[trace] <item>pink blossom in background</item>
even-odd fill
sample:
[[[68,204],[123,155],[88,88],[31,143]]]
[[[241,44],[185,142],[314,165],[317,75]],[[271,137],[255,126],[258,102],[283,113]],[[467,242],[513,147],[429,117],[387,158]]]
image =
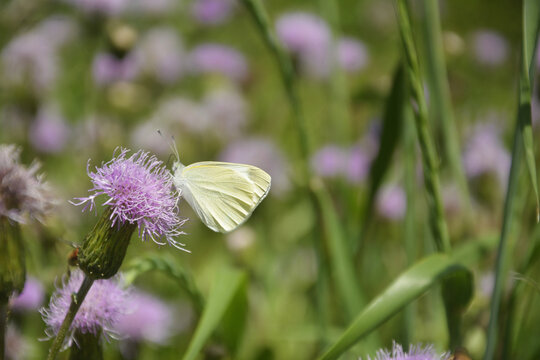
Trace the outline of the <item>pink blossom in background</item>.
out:
[[[248,119],[248,105],[245,99],[239,91],[232,87],[221,87],[209,91],[202,101],[202,105],[210,118],[212,125],[212,130],[218,134],[221,139],[223,136],[230,137],[234,137],[240,135],[247,123]]]
[[[182,73],[186,66],[184,52],[181,40],[178,35],[177,31],[171,28],[162,27],[160,28],[154,28],[150,30],[143,36],[134,53],[135,61],[142,73],[150,76],[162,83],[167,84],[175,82],[181,77]]]
[[[123,338],[139,341],[147,341],[159,344],[165,344],[178,330],[176,326],[179,320],[175,318],[175,314],[172,308],[160,299],[139,290],[136,290],[132,292],[127,300],[127,307],[131,310],[121,315],[115,325],[114,330]]]
[[[29,139],[34,148],[45,153],[58,153],[64,149],[70,136],[70,129],[56,107],[49,106],[41,109],[39,111],[36,118],[32,124],[29,131]]]
[[[356,145],[350,149],[348,156],[346,168],[345,172],[348,180],[352,183],[361,183],[365,181],[369,173],[372,161],[372,157],[363,145]]]
[[[369,55],[366,46],[360,41],[350,37],[344,37],[339,40],[337,48],[337,56],[339,65],[347,72],[355,72],[360,70],[366,67],[369,61]]]
[[[276,21],[276,31],[279,39],[287,50],[295,55],[304,55],[312,52],[318,49],[326,49],[330,43],[331,35],[328,25],[323,19],[316,15],[305,12],[292,12],[281,15]]]
[[[29,276],[27,278],[22,292],[15,297],[11,298],[10,305],[13,310],[20,311],[25,311],[36,310],[42,305],[45,295],[43,286],[40,281],[33,277]]]
[[[402,187],[396,184],[391,185],[384,185],[379,191],[377,195],[376,204],[376,209],[378,214],[383,217],[390,220],[398,220],[402,219],[405,214],[406,210],[406,196],[404,191]]]
[[[236,50],[228,46],[212,43],[206,43],[196,47],[189,53],[189,67],[192,73],[196,74],[219,73],[235,81],[244,81],[248,75],[248,64],[243,54]]]
[[[463,154],[463,162],[466,175],[470,178],[474,178],[487,173],[493,173],[498,177],[501,187],[505,187],[510,167],[511,157],[508,151],[504,146],[500,138],[501,130],[498,126],[492,123],[480,123],[475,126],[465,145],[465,150]]]
[[[94,58],[92,68],[93,77],[96,84],[101,85],[107,85],[119,81],[129,81],[134,79],[139,73],[139,67],[134,56],[128,54],[123,58],[118,58],[111,54],[105,53],[98,53]]]
[[[496,66],[500,65],[506,61],[509,55],[510,47],[507,40],[499,33],[491,30],[477,30],[472,37],[473,49],[476,60],[481,64],[491,66]]]
[[[321,177],[334,177],[339,176],[344,173],[348,163],[348,155],[345,149],[337,145],[326,145],[317,151],[313,156],[311,160],[311,165],[314,172]]]
[[[221,24],[230,18],[236,4],[234,0],[195,0],[192,4],[191,11],[192,17],[200,23],[202,24],[213,25]]]

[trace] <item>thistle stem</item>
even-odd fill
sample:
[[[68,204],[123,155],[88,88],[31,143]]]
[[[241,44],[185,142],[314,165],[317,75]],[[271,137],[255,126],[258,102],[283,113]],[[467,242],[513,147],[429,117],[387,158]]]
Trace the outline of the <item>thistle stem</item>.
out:
[[[0,360],[4,360],[5,358],[5,341],[7,322],[7,316],[8,308],[7,299],[2,298],[0,304]]]
[[[68,311],[62,323],[57,335],[52,344],[48,355],[47,360],[54,360],[62,347],[64,340],[75,317],[80,307],[92,285],[95,279],[92,279],[87,276],[86,275],[77,293],[73,297]]]

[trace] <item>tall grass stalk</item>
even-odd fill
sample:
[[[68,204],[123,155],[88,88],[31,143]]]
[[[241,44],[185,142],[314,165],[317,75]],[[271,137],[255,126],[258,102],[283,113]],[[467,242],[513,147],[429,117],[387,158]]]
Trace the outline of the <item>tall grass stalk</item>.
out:
[[[470,197],[467,182],[461,162],[459,138],[454,117],[451,101],[450,90],[447,75],[446,63],[442,45],[441,23],[439,12],[439,5],[438,1],[428,0],[423,0],[424,18],[422,29],[426,50],[426,61],[427,79],[430,91],[430,115],[440,123],[444,135],[443,140],[443,144],[448,162],[457,183],[460,189],[464,204],[470,207]]]
[[[6,356],[5,341],[7,322],[7,316],[8,308],[7,301],[0,300],[0,355],[0,360],[4,360],[5,356]]]
[[[540,6],[537,0],[524,0],[522,14],[522,49],[520,69],[520,83],[518,97],[518,107],[512,154],[512,160],[504,208],[503,222],[495,266],[495,283],[490,306],[490,319],[488,324],[486,350],[484,356],[484,360],[492,360],[495,353],[498,335],[499,315],[502,295],[504,290],[503,286],[507,277],[507,267],[511,254],[508,242],[509,229],[513,219],[512,213],[518,186],[519,167],[523,156],[526,161],[531,182],[535,196],[537,208],[536,215],[538,220],[538,196],[534,150],[532,141],[531,110],[531,99],[532,79],[534,79],[536,67],[535,60],[536,49],[540,24]]]
[[[283,50],[273,30],[261,0],[241,0],[253,18],[258,29],[266,45],[274,57],[279,69],[287,97],[293,112],[293,119],[296,125],[298,139],[300,146],[302,158],[301,169],[304,181],[309,182],[310,196],[313,206],[319,210],[323,222],[319,231],[326,235],[327,242],[326,247],[331,264],[332,275],[335,276],[337,290],[339,291],[348,317],[354,316],[361,309],[363,302],[363,297],[356,274],[352,256],[343,229],[343,225],[339,223],[330,195],[322,184],[320,180],[316,179],[309,181],[312,177],[309,166],[309,156],[311,152],[311,144],[308,136],[306,123],[297,88],[291,60]],[[317,252],[320,247],[316,244],[313,244]],[[325,276],[319,272],[318,277]],[[319,254],[319,259],[325,254]]]
[[[444,216],[443,204],[440,190],[439,173],[439,161],[437,158],[434,143],[428,127],[428,118],[427,107],[423,91],[423,84],[421,78],[418,61],[411,28],[408,9],[405,0],[397,0],[397,14],[399,31],[403,46],[406,63],[406,72],[410,87],[414,110],[417,135],[419,140],[422,156],[424,179],[427,192],[428,207],[431,227],[438,252],[448,252],[450,249],[450,244],[447,226]]]

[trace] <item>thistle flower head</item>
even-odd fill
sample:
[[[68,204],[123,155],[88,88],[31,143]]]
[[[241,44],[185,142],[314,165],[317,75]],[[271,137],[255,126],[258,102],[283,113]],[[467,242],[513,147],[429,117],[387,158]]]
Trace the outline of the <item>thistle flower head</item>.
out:
[[[401,345],[394,342],[393,345],[392,352],[385,349],[382,349],[378,351],[376,356],[373,360],[447,360],[449,359],[449,355],[445,353],[440,355],[434,350],[433,346],[429,345],[423,348],[421,345],[411,345],[409,351],[407,352],[404,351]],[[372,360],[372,359],[368,356],[368,360]]]
[[[211,43],[206,43],[200,45],[193,49],[189,55],[188,60],[189,67],[192,72],[196,74],[202,74],[215,73],[220,74],[234,81],[241,82],[247,78],[249,70],[247,62],[242,53],[230,47],[223,45]]]
[[[95,206],[95,199],[100,195],[105,195],[108,199],[103,203],[111,208],[111,224],[136,224],[139,230],[139,236],[144,240],[149,238],[161,245],[165,244],[158,240],[164,236],[169,244],[181,249],[182,245],[173,239],[181,233],[180,228],[186,220],[178,217],[177,195],[172,184],[172,176],[162,163],[154,156],[150,156],[147,152],[139,151],[127,158],[128,149],[120,149],[120,153],[108,162],[103,164],[93,172],[88,169],[88,174],[94,186],[89,190],[92,194],[88,197],[78,198],[79,202],[74,205],[86,204],[83,211],[88,208],[92,210]]]
[[[43,216],[52,204],[52,200],[48,193],[47,185],[42,181],[42,177],[36,174],[39,168],[39,163],[34,163],[27,168],[19,163],[20,149],[13,145],[0,145],[0,217],[6,217],[11,220],[16,222],[23,223],[26,215],[39,219]]]
[[[113,332],[113,327],[121,316],[130,309],[126,305],[130,291],[122,288],[120,284],[120,279],[118,275],[116,277],[106,280],[96,280],[83,301],[69,330],[69,334],[66,338],[65,346],[71,346],[74,340],[73,336],[75,331],[85,334],[90,333],[96,335],[104,334],[106,336]],[[40,312],[47,326],[46,334],[49,338],[53,338],[57,333],[70,306],[73,294],[77,293],[83,281],[85,274],[78,270],[71,273],[71,277],[63,279],[61,286],[56,289],[51,298],[48,308],[42,308]]]

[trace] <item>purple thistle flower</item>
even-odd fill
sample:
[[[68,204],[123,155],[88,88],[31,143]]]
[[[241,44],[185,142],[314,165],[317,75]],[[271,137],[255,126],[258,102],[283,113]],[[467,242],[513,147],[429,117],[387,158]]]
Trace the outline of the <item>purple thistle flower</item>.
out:
[[[494,66],[501,65],[507,59],[509,52],[509,46],[507,40],[498,33],[490,30],[479,30],[473,34],[473,46],[474,54],[478,62],[483,65]]]
[[[151,30],[142,38],[140,43],[135,52],[135,56],[137,63],[141,68],[141,72],[152,76],[162,83],[172,83],[179,79],[184,69],[184,64],[185,60],[183,47],[177,32],[170,28],[156,28]]]
[[[398,185],[384,185],[380,190],[377,196],[376,203],[376,208],[378,213],[383,217],[390,220],[398,220],[402,219],[405,214],[406,210],[406,206],[407,202],[405,193],[402,187]]]
[[[6,217],[13,221],[21,223],[25,223],[25,215],[29,215],[34,218],[40,219],[47,211],[53,203],[49,193],[48,187],[43,181],[41,176],[36,174],[39,168],[39,164],[35,162],[28,168],[24,167],[19,163],[20,149],[12,145],[0,145],[0,216]]]
[[[36,310],[42,305],[44,297],[44,289],[42,284],[35,278],[31,277],[27,277],[24,287],[23,291],[17,296],[12,298],[10,302],[11,308],[14,310],[21,311]]]
[[[139,231],[139,236],[144,240],[149,238],[161,245],[165,245],[158,240],[164,236],[169,244],[179,249],[187,251],[173,238],[181,234],[180,228],[186,220],[179,218],[178,213],[177,195],[172,184],[172,175],[158,159],[141,150],[126,158],[128,149],[120,149],[120,153],[111,160],[92,172],[88,168],[88,174],[94,186],[89,190],[93,194],[84,198],[76,198],[81,201],[75,205],[86,204],[83,211],[88,208],[93,209],[95,205],[95,198],[101,195],[105,195],[109,198],[102,204],[112,207],[111,224],[122,223],[137,224]]]
[[[247,78],[248,72],[248,65],[243,55],[233,48],[223,45],[210,43],[206,43],[198,46],[189,53],[189,66],[191,71],[196,74],[217,73],[224,75],[235,81],[243,81]]]
[[[94,58],[92,66],[93,77],[96,84],[101,85],[107,85],[119,81],[129,81],[134,79],[137,75],[139,71],[138,65],[134,57],[130,55],[128,55],[121,59],[114,56],[115,55],[104,53],[99,53]]]
[[[130,291],[122,288],[120,278],[118,275],[114,278],[105,280],[96,280],[93,284],[81,305],[70,327],[68,336],[66,338],[64,346],[71,346],[74,340],[73,335],[76,330],[84,334],[90,333],[96,335],[102,333],[106,336],[111,333],[114,333],[114,326],[120,317],[129,310],[127,302]],[[77,293],[83,281],[84,274],[80,269],[72,272],[70,278],[64,277],[61,286],[56,289],[52,296],[48,308],[42,308],[40,312],[47,326],[46,333],[49,339],[55,337],[61,325],[70,306],[73,294]]]
[[[394,340],[392,351],[382,349],[377,352],[376,357],[372,360],[449,360],[450,356],[446,353],[438,354],[435,350],[431,344],[423,348],[421,345],[411,345],[409,351],[405,352],[400,344],[397,344]],[[372,359],[368,356],[368,360]]]
[[[29,131],[29,139],[33,146],[38,150],[45,153],[59,153],[65,146],[69,136],[70,129],[55,107],[46,107],[41,109],[40,109],[36,118]]]
[[[232,14],[233,9],[235,5],[234,0],[195,0],[192,5],[191,12],[193,17],[200,23],[209,25],[213,25],[220,24],[224,22],[229,19]]]
[[[115,330],[120,336],[139,341],[148,341],[159,344],[164,344],[174,333],[176,321],[173,310],[171,307],[159,299],[149,294],[139,291],[135,291],[129,296],[127,307],[131,310],[119,317],[118,321],[115,326]]]

